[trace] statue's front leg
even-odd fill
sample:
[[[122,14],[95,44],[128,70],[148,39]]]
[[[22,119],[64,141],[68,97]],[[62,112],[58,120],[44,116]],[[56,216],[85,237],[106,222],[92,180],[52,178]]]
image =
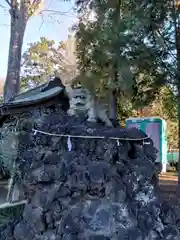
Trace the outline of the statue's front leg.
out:
[[[100,109],[96,112],[98,112],[98,118],[104,123],[105,123],[106,126],[112,127],[113,126],[111,121],[109,119],[107,115],[105,110],[104,109]]]
[[[76,115],[76,113],[74,109],[73,108],[69,108],[71,109],[68,109],[67,114],[70,116]]]
[[[113,125],[111,121],[107,118],[105,122],[106,125],[110,127],[113,127]]]
[[[106,114],[104,115],[103,116],[102,120],[103,120],[106,126],[113,127],[113,125],[111,121],[109,119]]]
[[[96,112],[95,112],[94,108],[90,108],[88,111],[88,117],[87,121],[92,122],[97,122]]]

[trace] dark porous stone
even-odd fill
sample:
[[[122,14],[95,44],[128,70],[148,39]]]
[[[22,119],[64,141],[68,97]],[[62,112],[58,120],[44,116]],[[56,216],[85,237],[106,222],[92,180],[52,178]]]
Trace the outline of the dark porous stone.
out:
[[[56,193],[55,197],[56,199],[61,198],[65,197],[63,198],[65,198],[69,196],[71,196],[71,192],[68,186],[67,184],[67,186],[63,186],[59,187],[59,189]]]
[[[50,229],[54,227],[53,220],[53,215],[52,211],[49,211],[45,213],[45,221],[48,226],[49,230]]]
[[[127,240],[128,238],[127,234],[127,230],[122,226],[118,226],[116,230],[116,235],[115,239],[120,239]]]
[[[42,240],[58,240],[57,236],[56,235],[56,231],[54,230],[48,230],[46,231],[45,231],[41,237]]]
[[[42,208],[38,207],[36,208],[32,208],[34,207],[30,204],[27,204],[25,207],[24,211],[23,218],[27,225],[33,228],[35,232],[39,234],[43,232],[45,230],[45,226],[43,216],[43,212]]]
[[[105,194],[107,198],[107,199],[111,199],[114,202],[118,201],[120,203],[124,203],[126,199],[127,196],[126,185],[122,183],[119,179],[116,179],[112,181],[108,181],[105,185]]]
[[[127,239],[130,240],[144,240],[145,236],[145,235],[141,229],[137,228],[133,228],[129,230],[127,235]]]
[[[102,235],[98,236],[94,235],[96,236],[90,236],[89,235],[88,240],[111,240],[111,238],[110,237],[102,236],[104,235],[100,236]]]
[[[151,139],[143,132],[137,129],[127,129],[106,127],[99,123],[91,123],[86,121],[86,116],[75,117],[67,115],[61,108],[59,104],[50,107],[34,109],[31,114],[35,128],[48,133],[44,134],[31,132],[29,128],[27,132],[19,134],[18,153],[16,163],[21,176],[20,181],[24,187],[28,202],[25,207],[22,219],[14,225],[7,226],[2,232],[0,240],[124,240],[176,240],[180,239],[178,227],[180,212],[167,205],[163,205],[156,192],[155,180],[159,171],[155,163],[157,151],[154,147]],[[67,137],[57,136],[59,134],[71,135]],[[73,138],[72,134],[81,137]],[[111,137],[120,139],[109,139]]]
[[[81,232],[81,227],[82,229],[81,223],[82,222],[78,221],[78,216],[74,216],[71,212],[66,211],[65,210],[64,215],[61,219],[58,226],[57,231],[57,235],[62,235],[60,236],[64,235],[68,236],[69,235],[75,235]]]
[[[51,184],[48,186],[44,186],[43,188],[36,190],[35,194],[32,196],[31,201],[34,207],[38,207],[46,208],[53,203],[53,201],[57,199],[59,197],[59,193],[60,193],[62,188],[60,183],[53,183],[55,184]]]
[[[43,160],[44,164],[58,164],[60,161],[60,155],[59,157],[58,153],[50,151],[49,151],[45,153]]]
[[[57,167],[54,165],[42,165],[42,166],[36,169],[32,170],[32,174],[31,175],[33,180],[38,183],[42,183],[51,182],[55,180],[55,172],[57,171]]]
[[[142,230],[145,231],[152,229],[153,229],[155,223],[153,219],[153,216],[149,214],[149,213],[145,211],[141,211],[141,213],[139,210],[138,220],[137,218],[139,225],[140,225]]]
[[[8,221],[8,222],[9,223],[0,225],[0,239],[9,240],[14,240],[13,234],[15,225],[16,224],[17,226],[17,222],[12,221]]]
[[[170,208],[168,204],[169,203],[163,202],[161,206],[161,211],[160,215],[163,222],[163,223],[168,225],[169,224],[173,224],[171,223],[175,224],[176,222],[176,217],[175,213],[176,214],[173,210],[171,206]]]
[[[35,238],[36,236],[36,232],[33,232],[33,230],[24,220],[22,221],[16,225],[14,231],[13,235],[15,240],[25,240],[23,239],[31,240]],[[6,239],[5,237],[4,240]]]
[[[159,234],[159,233],[155,231],[153,230],[154,229],[150,230],[146,238],[144,239],[151,240],[163,240],[163,239]]]
[[[180,239],[180,235],[176,227],[171,225],[167,225],[162,232],[163,238],[165,240],[176,240]]]

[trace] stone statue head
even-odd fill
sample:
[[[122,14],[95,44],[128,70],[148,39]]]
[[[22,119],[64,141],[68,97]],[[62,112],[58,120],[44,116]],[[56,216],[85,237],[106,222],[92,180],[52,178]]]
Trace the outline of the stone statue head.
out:
[[[85,89],[82,85],[78,84],[79,85],[75,84],[77,85],[72,86],[67,89],[68,90],[68,94],[70,101],[70,107],[73,108],[76,113],[87,112],[88,108],[89,109],[91,101],[91,96],[87,89]]]
[[[87,106],[90,100],[90,97],[88,91],[86,89],[79,87],[72,89],[71,98],[71,104],[73,105],[74,109],[76,109],[78,111],[85,111],[87,110]]]

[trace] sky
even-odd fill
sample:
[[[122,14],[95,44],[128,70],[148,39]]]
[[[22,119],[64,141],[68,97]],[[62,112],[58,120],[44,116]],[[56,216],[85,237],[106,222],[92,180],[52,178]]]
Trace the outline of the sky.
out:
[[[61,0],[44,0],[43,12],[42,15],[32,17],[28,22],[24,38],[23,52],[27,49],[28,43],[32,43],[38,41],[41,37],[45,37],[51,40],[54,40],[58,42],[62,41],[67,39],[69,32],[70,27],[76,22],[76,18],[75,14],[73,10],[73,2],[75,1],[70,1],[64,2]],[[8,54],[10,34],[10,18],[8,10],[8,6],[5,2],[5,0],[1,0],[1,4],[5,7],[4,8],[0,7],[0,36],[1,34],[0,41],[0,79],[5,78],[7,70]],[[48,10],[57,11],[57,14],[55,14]]]

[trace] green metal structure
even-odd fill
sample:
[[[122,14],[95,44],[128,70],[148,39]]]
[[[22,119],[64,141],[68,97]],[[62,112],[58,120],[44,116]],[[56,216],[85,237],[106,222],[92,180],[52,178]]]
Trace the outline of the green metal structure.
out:
[[[135,127],[142,130],[143,131],[153,140],[154,144],[154,145],[158,151],[157,156],[156,162],[160,162],[162,165],[162,172],[166,172],[167,164],[167,130],[166,132],[167,125],[165,120],[161,118],[157,117],[146,117],[144,118],[130,118],[126,120],[126,127],[129,128]]]
[[[168,166],[169,164],[172,168],[173,167],[177,168],[175,169],[178,170],[178,166],[179,154],[178,149],[170,149],[172,150],[168,150],[167,157]]]

